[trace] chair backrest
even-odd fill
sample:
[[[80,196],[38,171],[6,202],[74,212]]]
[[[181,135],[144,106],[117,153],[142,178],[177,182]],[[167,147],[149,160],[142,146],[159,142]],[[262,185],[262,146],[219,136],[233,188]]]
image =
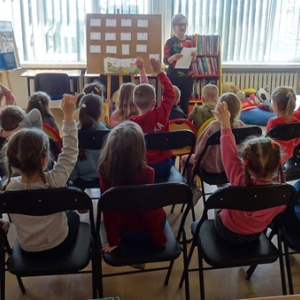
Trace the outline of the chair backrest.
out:
[[[231,209],[243,211],[256,211],[266,209],[283,205],[287,205],[287,210],[293,208],[296,203],[296,196],[297,192],[293,186],[284,183],[284,184],[265,185],[247,186],[231,186],[220,188],[213,193],[206,201],[203,216],[207,218],[207,211],[210,209]]]
[[[90,213],[91,226],[94,227],[93,206],[90,197],[80,189],[63,187],[63,188],[40,189],[34,190],[9,190],[0,193],[0,213],[11,213],[38,216],[42,216],[69,210],[82,210],[89,209]]]
[[[196,135],[196,129],[193,123],[186,119],[182,119],[180,118],[178,119],[174,119],[169,121],[170,127],[170,131],[183,130],[183,129],[190,130]]]
[[[285,141],[300,137],[300,122],[291,122],[293,123],[289,123],[279,124],[271,128],[267,134],[265,136],[275,140],[281,140]]]
[[[208,125],[209,123],[217,119],[215,117],[211,117],[211,118],[207,120],[202,124],[197,133],[197,140],[201,134]]]
[[[43,130],[53,141],[57,143],[59,148],[59,152],[61,152],[62,146],[62,141],[60,136],[58,132],[51,126],[45,123],[43,123]]]
[[[103,193],[98,202],[98,208],[96,230],[99,231],[101,218],[101,212],[107,210],[117,210],[142,212],[160,208],[166,206],[180,203],[185,204],[190,208],[192,204],[192,193],[190,188],[185,183],[161,183],[157,184],[153,184],[130,186],[120,186],[111,188]],[[188,208],[185,212],[187,214],[189,210]],[[183,223],[186,217],[185,214]]]
[[[169,150],[178,149],[189,146],[194,147],[196,139],[194,132],[193,132],[189,130],[176,130],[178,131],[159,132],[155,132],[147,133],[144,135],[146,142],[146,146],[148,150]]]
[[[104,142],[108,134],[109,134],[110,130],[100,130],[88,131],[78,130],[78,134],[79,148],[94,150],[98,150],[101,149]]]
[[[63,94],[67,93],[70,94],[71,92],[70,83],[70,79],[68,75],[64,73],[40,73],[35,76],[34,81],[34,88],[36,92],[41,91],[45,92],[50,96],[51,100],[61,100],[63,96]]]

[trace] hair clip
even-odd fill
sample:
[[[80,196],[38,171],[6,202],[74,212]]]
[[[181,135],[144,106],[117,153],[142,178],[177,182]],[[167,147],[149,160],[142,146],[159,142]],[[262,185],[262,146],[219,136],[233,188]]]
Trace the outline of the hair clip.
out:
[[[293,95],[291,94],[290,92],[286,94],[286,97],[289,98]]]
[[[81,106],[81,107],[86,108],[86,104],[84,102]]]
[[[43,102],[40,100],[37,102],[40,104]]]
[[[87,94],[83,91],[82,94],[85,95]]]
[[[272,140],[270,140],[270,142],[271,146],[277,145],[276,144],[276,142]]]
[[[248,164],[248,160],[244,160],[244,166],[247,166]]]

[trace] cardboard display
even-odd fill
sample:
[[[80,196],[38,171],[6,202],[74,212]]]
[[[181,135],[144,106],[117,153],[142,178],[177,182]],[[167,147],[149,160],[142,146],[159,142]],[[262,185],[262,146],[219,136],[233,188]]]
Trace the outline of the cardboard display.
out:
[[[87,73],[104,74],[104,58],[131,59],[139,56],[143,58],[145,62],[146,73],[151,74],[153,73],[148,63],[150,57],[155,57],[162,62],[161,31],[161,15],[145,15],[123,14],[87,14],[86,25],[87,64]]]

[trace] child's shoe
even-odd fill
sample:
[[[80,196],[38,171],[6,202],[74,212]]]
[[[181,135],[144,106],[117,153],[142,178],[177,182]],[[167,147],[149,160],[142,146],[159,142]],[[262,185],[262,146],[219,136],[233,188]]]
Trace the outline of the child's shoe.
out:
[[[199,190],[199,187],[195,185],[196,186],[192,186],[193,198],[193,206],[195,206],[198,202],[201,197],[202,197],[202,192],[200,188]]]

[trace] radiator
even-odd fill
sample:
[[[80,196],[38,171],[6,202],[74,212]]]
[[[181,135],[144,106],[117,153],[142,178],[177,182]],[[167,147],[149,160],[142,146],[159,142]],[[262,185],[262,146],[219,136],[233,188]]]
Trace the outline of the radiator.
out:
[[[223,75],[223,82],[232,82],[236,85],[242,89],[248,88],[252,88],[256,89],[261,88],[266,88],[271,94],[275,87],[282,86],[289,86],[293,88],[295,92],[297,92],[298,84],[298,72],[247,72],[243,73],[237,72],[232,72],[228,73],[224,72]]]

